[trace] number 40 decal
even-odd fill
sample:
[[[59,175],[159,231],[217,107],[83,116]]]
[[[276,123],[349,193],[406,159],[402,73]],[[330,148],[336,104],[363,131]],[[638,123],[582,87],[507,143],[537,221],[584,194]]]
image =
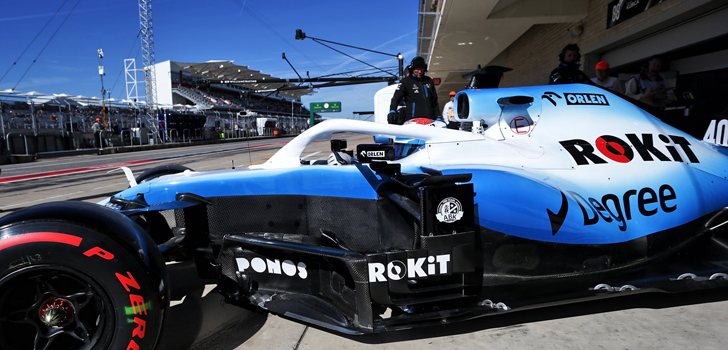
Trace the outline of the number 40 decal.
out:
[[[712,120],[705,133],[703,140],[704,141],[725,146],[728,146],[728,119],[723,119],[719,121]]]

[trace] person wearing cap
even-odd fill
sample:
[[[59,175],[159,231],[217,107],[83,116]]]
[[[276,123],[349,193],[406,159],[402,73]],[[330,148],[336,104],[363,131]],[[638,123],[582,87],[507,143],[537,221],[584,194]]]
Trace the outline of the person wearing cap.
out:
[[[449,100],[445,105],[442,112],[442,117],[445,123],[449,125],[451,123],[455,121],[454,118],[454,98],[457,92],[453,91],[449,91]]]
[[[402,79],[398,85],[395,91],[390,104],[390,110],[388,116],[388,123],[401,125],[407,120],[418,118],[427,118],[435,120],[439,117],[440,110],[434,85],[431,78],[425,75],[427,70],[427,66],[424,59],[418,56],[412,59],[410,75]],[[403,115],[398,112],[398,106],[403,100],[405,104]]]
[[[93,131],[94,135],[94,140],[93,142],[95,147],[101,147],[101,131],[100,118],[96,118],[94,124],[92,124],[91,129]]]
[[[613,91],[619,93],[623,93],[619,80],[616,78],[608,75],[608,71],[610,67],[607,61],[602,60],[596,63],[595,68],[596,72],[596,76],[590,80],[594,83],[594,84]]]

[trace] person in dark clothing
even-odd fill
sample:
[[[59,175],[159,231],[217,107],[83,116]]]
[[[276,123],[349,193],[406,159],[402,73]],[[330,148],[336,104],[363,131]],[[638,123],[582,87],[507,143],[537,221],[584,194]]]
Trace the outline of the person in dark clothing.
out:
[[[580,70],[580,54],[578,44],[569,44],[564,47],[559,55],[559,66],[552,71],[549,77],[549,84],[559,84],[582,83],[591,83],[590,79],[585,73]]]
[[[388,123],[402,125],[406,120],[417,118],[423,118],[436,119],[440,113],[437,97],[434,85],[430,77],[426,77],[427,66],[423,58],[418,56],[414,58],[411,63],[411,74],[401,80],[394,94],[390,104],[390,111],[388,115]],[[397,107],[403,99],[405,103],[404,114],[397,113]]]

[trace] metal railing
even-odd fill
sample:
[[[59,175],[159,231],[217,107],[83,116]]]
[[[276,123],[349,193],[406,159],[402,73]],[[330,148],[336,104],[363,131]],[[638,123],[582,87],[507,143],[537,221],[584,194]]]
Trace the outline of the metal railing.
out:
[[[37,136],[29,133],[29,129],[15,129],[6,133],[4,140],[0,141],[0,146],[6,149],[0,151],[3,154],[30,155],[51,152],[79,150],[104,149],[111,147],[138,147],[147,144],[155,144],[154,133],[149,130],[149,138],[146,142],[143,134],[148,129],[141,129],[137,130],[127,129],[120,130],[117,134],[113,134],[109,131],[103,131],[99,133],[61,130],[57,129],[38,129]],[[225,122],[221,118],[221,127],[217,128],[175,129],[168,129],[169,143],[190,143],[194,141],[209,141],[223,139],[242,140],[281,136],[291,136],[299,134],[303,129],[295,127],[264,128],[260,129],[251,125],[234,127],[236,123]],[[43,140],[43,138],[52,137],[54,141]]]
[[[7,150],[9,154],[14,154],[10,142],[11,142],[11,138],[9,137],[14,133],[7,133],[6,136]],[[30,153],[29,152],[27,140],[27,136],[26,135],[22,133],[17,134],[23,137],[23,142],[25,151],[24,155],[29,155]]]

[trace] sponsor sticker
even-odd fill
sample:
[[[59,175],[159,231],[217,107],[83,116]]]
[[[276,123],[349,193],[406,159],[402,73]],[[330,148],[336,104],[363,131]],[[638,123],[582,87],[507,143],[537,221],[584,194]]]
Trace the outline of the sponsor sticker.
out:
[[[356,154],[361,162],[368,163],[372,160],[390,160],[394,159],[394,147],[389,145],[383,144],[360,144],[356,146]]]
[[[406,278],[412,279],[438,275],[443,275],[448,273],[448,264],[451,260],[450,254],[445,254],[418,258],[409,258],[404,261],[396,260],[391,261],[386,264],[382,263],[368,263],[369,282],[378,282],[397,281]]]
[[[461,219],[464,214],[461,202],[457,198],[451,197],[447,197],[438,204],[436,217],[438,221],[446,223],[452,223],[457,221]]]
[[[291,277],[295,276],[301,279],[307,279],[308,275],[305,262],[294,262],[290,260],[269,259],[265,258],[257,257],[250,259],[243,257],[239,257],[235,259],[239,272],[245,272],[250,269],[258,273],[265,274],[285,275]]]
[[[607,159],[619,163],[628,163],[638,157],[647,162],[657,160],[665,162],[680,162],[701,163],[693,151],[690,142],[682,136],[658,134],[656,138],[654,134],[625,134],[627,140],[611,135],[603,135],[598,137],[594,143],[581,139],[564,140],[559,142],[571,156],[577,165],[604,164],[608,163]]]
[[[628,189],[623,193],[617,194],[609,193],[595,197],[585,196],[573,191],[562,192],[562,200],[561,205],[557,212],[547,209],[553,236],[557,233],[564,221],[569,210],[568,201],[566,195],[570,196],[578,205],[583,218],[583,224],[588,227],[602,221],[609,223],[615,223],[620,231],[627,231],[628,223],[635,217],[648,217],[664,213],[671,213],[678,209],[677,201],[678,197],[674,188],[668,184],[664,184],[656,189],[646,187],[638,189]]]
[[[564,93],[564,97],[566,101],[567,105],[594,105],[609,106],[609,103],[605,95],[601,94],[585,93]]]
[[[385,156],[385,151],[383,150],[378,150],[374,151],[365,151],[365,156],[371,158],[384,158]]]

